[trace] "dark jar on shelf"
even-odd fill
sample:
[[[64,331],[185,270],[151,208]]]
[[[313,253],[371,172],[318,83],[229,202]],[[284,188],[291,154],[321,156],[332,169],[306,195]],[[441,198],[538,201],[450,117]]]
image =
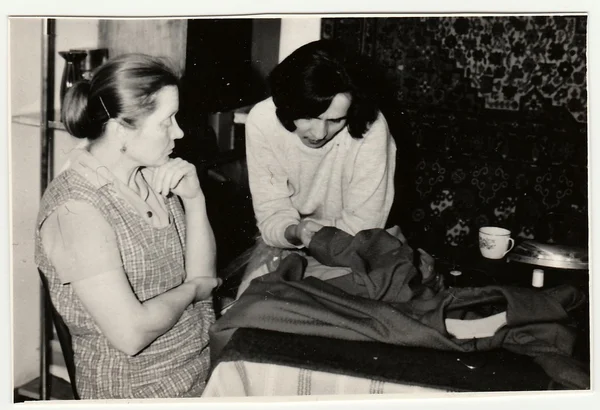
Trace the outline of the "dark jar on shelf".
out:
[[[58,53],[65,61],[60,88],[60,101],[62,102],[67,91],[78,81],[82,80],[82,75],[80,69],[80,63],[86,56],[86,51],[62,51]]]

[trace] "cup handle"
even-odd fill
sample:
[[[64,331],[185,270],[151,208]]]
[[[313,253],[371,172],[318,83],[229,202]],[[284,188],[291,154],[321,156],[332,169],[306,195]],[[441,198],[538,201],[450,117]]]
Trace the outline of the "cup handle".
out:
[[[508,238],[508,240],[510,244],[509,248],[504,252],[503,256],[504,256],[509,252],[511,251],[514,246],[514,240],[512,238]]]

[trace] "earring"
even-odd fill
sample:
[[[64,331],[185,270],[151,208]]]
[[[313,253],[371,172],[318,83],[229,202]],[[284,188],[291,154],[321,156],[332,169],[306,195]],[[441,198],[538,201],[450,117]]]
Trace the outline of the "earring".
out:
[[[124,145],[120,148],[120,152],[124,154],[127,150],[127,149],[126,145]]]

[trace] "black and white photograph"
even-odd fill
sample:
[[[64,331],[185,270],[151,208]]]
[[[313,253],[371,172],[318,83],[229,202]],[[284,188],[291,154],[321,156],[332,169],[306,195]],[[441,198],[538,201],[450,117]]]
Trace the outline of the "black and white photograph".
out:
[[[574,395],[594,392],[590,202],[589,13],[551,11],[531,13],[298,14],[162,17],[120,16],[8,16],[8,176],[12,401],[14,405],[132,402],[193,398],[195,405],[249,399],[260,400],[414,398],[457,398],[493,394]]]

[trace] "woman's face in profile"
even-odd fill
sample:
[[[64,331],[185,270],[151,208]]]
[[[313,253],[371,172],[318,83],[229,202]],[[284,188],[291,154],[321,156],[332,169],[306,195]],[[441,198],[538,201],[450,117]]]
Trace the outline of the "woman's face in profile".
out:
[[[347,121],[347,114],[351,104],[351,96],[347,93],[339,93],[333,98],[331,103],[327,110],[316,118],[304,118],[293,121],[297,129],[294,132],[300,139],[305,146],[312,148],[321,148],[334,138],[346,125]]]
[[[127,154],[135,160],[138,164],[145,166],[159,166],[167,162],[169,157],[173,150],[175,140],[183,137],[183,132],[176,121],[175,116],[179,107],[178,89],[174,86],[166,86],[156,94],[156,109],[147,117],[143,121],[137,130],[137,138],[128,144]]]

